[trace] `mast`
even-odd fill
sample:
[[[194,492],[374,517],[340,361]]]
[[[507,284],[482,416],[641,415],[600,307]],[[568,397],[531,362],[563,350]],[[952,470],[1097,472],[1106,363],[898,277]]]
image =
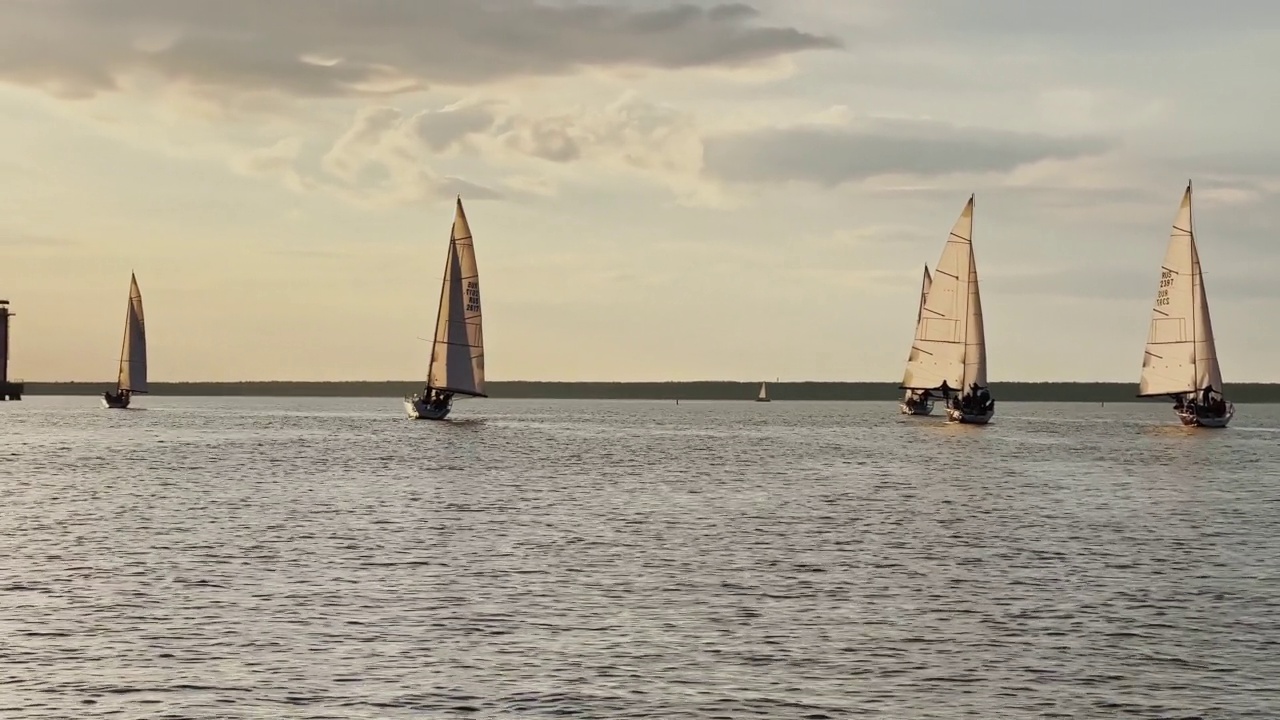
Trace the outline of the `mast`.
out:
[[[129,339],[129,331],[132,312],[132,284],[133,280],[136,276],[135,271],[131,270],[131,286],[129,296],[126,307],[126,316],[118,365],[116,394],[119,395],[122,389],[121,380],[124,376],[125,372],[125,354],[128,347]]]
[[[1193,301],[1199,306],[1200,298],[1203,294],[1203,285],[1202,272],[1199,266],[1198,255],[1195,238],[1192,193],[1192,181],[1189,177],[1187,188],[1188,212],[1188,233],[1191,240],[1188,244],[1189,262],[1192,272]],[[1198,392],[1199,377],[1200,351],[1196,323],[1197,312],[1193,310],[1190,318],[1193,355],[1192,372],[1192,387]],[[1200,296],[1195,295],[1198,289]]]
[[[973,371],[972,376],[966,376],[966,384],[975,384],[980,388],[988,388],[987,367],[987,352],[985,342],[985,320],[981,301],[980,284],[976,263],[976,254],[973,247],[971,230],[971,239],[969,245],[969,279],[967,300],[968,306],[968,321],[966,327],[966,372],[972,365]]]
[[[431,333],[431,358],[426,365],[426,388],[431,389],[431,369],[431,365],[435,365],[435,347],[440,341],[440,321],[444,312],[444,293],[449,289],[449,267],[453,262],[453,255],[457,250],[457,239],[454,235],[452,224],[449,228],[449,250],[444,255],[444,271],[440,276],[440,296],[435,305],[435,332]],[[462,206],[462,196],[458,195],[454,201],[458,206]]]
[[[968,275],[964,297],[964,308],[960,316],[964,319],[964,343],[962,353],[962,363],[967,369],[969,348],[968,335],[970,320],[969,314],[970,294],[968,283],[972,282],[973,259],[972,244],[974,220],[972,216],[975,210],[975,197],[972,193],[968,202],[971,211],[969,225],[969,232],[968,267],[964,270]],[[965,383],[965,374],[962,369],[961,387],[959,394],[963,396],[966,388]]]
[[[986,330],[980,317],[982,313],[982,301],[975,302],[978,296],[978,261],[973,252],[974,221],[977,214],[977,204],[974,193],[969,194],[969,241],[968,245],[969,263],[965,285],[964,302],[964,348],[964,369],[960,379],[960,396],[965,395],[971,385],[977,383],[979,387],[986,387],[987,381],[987,345]],[[970,365],[983,364],[974,371],[971,378],[969,372]],[[977,361],[970,360],[975,347],[978,353]],[[976,333],[983,337],[974,337]]]

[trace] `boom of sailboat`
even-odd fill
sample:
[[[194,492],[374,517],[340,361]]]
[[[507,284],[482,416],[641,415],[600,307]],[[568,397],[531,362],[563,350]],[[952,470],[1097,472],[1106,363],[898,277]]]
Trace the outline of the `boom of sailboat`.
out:
[[[921,280],[914,333],[900,387],[905,392],[898,406],[903,416],[930,416],[937,400],[944,403],[948,423],[986,425],[994,418],[996,404],[988,382],[985,324],[974,245],[975,198],[971,195],[947,236],[942,253],[932,270],[925,264]],[[1189,180],[1173,223],[1158,282],[1140,374],[1138,397],[1172,398],[1175,415],[1185,426],[1223,428],[1234,418],[1235,406],[1226,400],[1193,221],[1192,188]],[[445,420],[458,397],[486,397],[483,328],[478,265],[472,232],[460,197],[456,198],[425,381],[421,391],[404,397],[405,414],[412,419]],[[123,338],[115,387],[101,395],[104,408],[128,409],[133,395],[148,393],[147,337],[141,294],[136,275],[131,275]],[[761,382],[756,402],[770,402],[768,382]]]

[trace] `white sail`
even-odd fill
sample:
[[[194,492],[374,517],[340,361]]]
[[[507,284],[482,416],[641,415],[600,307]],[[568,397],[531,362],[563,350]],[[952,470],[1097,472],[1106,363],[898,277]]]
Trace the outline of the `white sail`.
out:
[[[932,278],[926,263],[923,270],[923,275],[917,315],[917,337],[919,332],[925,304],[928,293],[932,283]],[[915,391],[909,389],[904,392],[904,401],[911,398]]]
[[[767,383],[762,382],[759,393],[758,398],[760,400],[768,400],[767,389]]]
[[[968,256],[968,271],[969,275],[968,288],[969,299],[967,305],[968,316],[962,391],[966,391],[975,384],[979,389],[988,387],[984,320],[981,302],[975,256],[970,242]]]
[[[484,361],[481,304],[477,265],[471,233],[460,198],[458,197],[443,282],[431,360],[428,372],[428,386],[433,389],[474,396],[485,397]]]
[[[1140,396],[1176,395],[1198,391],[1208,387],[1222,393],[1222,381],[1199,257],[1193,231],[1191,186],[1188,182],[1171,234],[1152,311],[1152,317],[1145,351],[1139,391]]]
[[[146,339],[143,307],[141,294],[135,276],[131,276],[131,284],[118,375],[117,389],[134,393],[148,393]]]
[[[923,310],[932,282],[932,278],[927,265],[924,266],[920,297],[918,309],[917,324],[919,326],[920,321],[923,316]]]
[[[985,343],[975,263],[971,245],[973,222],[974,200],[971,196],[951,231],[940,260],[936,265],[920,312],[915,339],[912,346],[902,384],[903,388],[920,390],[941,388],[945,384],[950,390],[961,391],[970,383],[986,384]]]

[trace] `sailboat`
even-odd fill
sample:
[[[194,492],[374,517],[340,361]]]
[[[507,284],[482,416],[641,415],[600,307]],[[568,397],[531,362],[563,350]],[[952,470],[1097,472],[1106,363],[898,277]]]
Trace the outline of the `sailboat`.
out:
[[[405,411],[410,419],[443,420],[449,415],[455,395],[485,397],[484,359],[481,306],[477,264],[472,237],[460,197],[458,196],[449,245],[426,384],[422,392],[404,398]]]
[[[767,391],[767,382],[762,382],[756,402],[770,402]]]
[[[1139,393],[1140,397],[1170,396],[1175,399],[1174,410],[1183,425],[1216,428],[1225,428],[1233,416],[1236,408],[1223,397],[1223,384],[1193,227],[1192,206],[1192,187],[1189,180],[1172,231],[1163,264],[1144,356]]]
[[[934,406],[932,395],[929,391],[906,390],[904,397],[900,404],[900,411],[904,414],[909,415],[926,416],[931,414]],[[927,264],[924,269],[918,309],[917,324],[917,332],[918,334],[923,314],[924,306],[932,281]]]
[[[949,423],[986,424],[994,414],[995,403],[990,394],[987,381],[985,337],[977,271],[972,245],[974,199],[972,195],[951,231],[941,257],[935,268],[920,316],[901,388],[938,395],[946,399]]]
[[[115,409],[123,409],[128,408],[132,394],[143,394],[148,393],[146,339],[142,298],[135,275],[131,274],[131,280],[123,340],[120,358],[116,390],[114,394],[109,391],[103,393],[102,402],[104,408]]]

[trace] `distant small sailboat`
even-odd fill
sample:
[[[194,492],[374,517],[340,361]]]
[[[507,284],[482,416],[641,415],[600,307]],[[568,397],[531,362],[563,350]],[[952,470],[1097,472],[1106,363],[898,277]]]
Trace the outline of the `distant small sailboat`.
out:
[[[948,421],[969,424],[986,424],[993,417],[995,404],[988,389],[984,325],[976,266],[972,245],[974,199],[972,195],[951,231],[940,260],[935,266],[900,389],[936,393],[947,400]]]
[[[457,201],[442,286],[427,382],[422,393],[404,397],[404,406],[409,419],[443,420],[448,416],[455,395],[485,397],[484,357],[481,306],[477,264],[470,228],[459,196]]]
[[[1235,413],[1234,405],[1223,397],[1223,384],[1193,226],[1192,205],[1192,187],[1189,180],[1173,227],[1161,271],[1161,276],[1145,350],[1139,392],[1140,397],[1172,396],[1175,402],[1174,410],[1183,425],[1216,428],[1226,427]]]
[[[770,402],[767,391],[767,382],[762,382],[756,402]]]
[[[934,406],[933,398],[929,389],[920,391],[908,389],[900,403],[900,411],[907,415],[926,416],[932,413]],[[924,305],[932,282],[932,280],[927,264],[923,271],[923,276],[918,308],[917,325],[917,336],[923,316]]]
[[[123,409],[128,408],[132,394],[144,394],[148,392],[146,338],[142,298],[135,275],[131,274],[131,281],[122,348],[120,357],[116,390],[114,394],[109,391],[104,392],[101,400],[104,408],[113,409]]]

